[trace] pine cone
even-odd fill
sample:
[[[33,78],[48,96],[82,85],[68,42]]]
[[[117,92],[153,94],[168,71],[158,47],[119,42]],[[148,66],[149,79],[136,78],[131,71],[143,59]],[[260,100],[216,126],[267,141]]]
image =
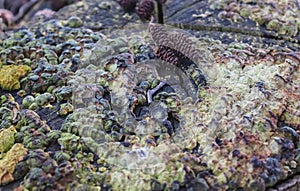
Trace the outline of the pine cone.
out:
[[[176,66],[181,69],[184,73],[188,75],[196,91],[197,91],[199,87],[202,87],[207,85],[206,79],[205,76],[195,63],[183,54],[180,52],[176,50],[166,46],[160,45],[156,53],[157,57],[162,60],[172,64]]]
[[[158,0],[158,2],[162,4],[166,3],[167,0]]]
[[[137,15],[143,20],[150,20],[151,18],[152,13],[154,12],[155,6],[153,1],[151,0],[143,0],[139,5],[137,12]]]
[[[160,45],[157,50],[156,52],[156,56],[160,59],[169,63],[174,64],[172,65],[177,65],[178,63],[178,58],[183,55],[181,55],[180,52],[177,51],[168,47],[161,45]]]
[[[171,28],[168,28],[163,25],[154,23],[150,23],[148,28],[153,40],[157,46],[164,45],[162,46],[168,47],[177,51],[194,61],[200,60],[199,56],[200,56],[195,46],[193,41],[190,37],[190,36],[183,32],[176,31]]]
[[[135,9],[136,5],[138,2],[138,0],[120,0],[119,3],[121,7],[126,11],[124,12],[133,12]]]

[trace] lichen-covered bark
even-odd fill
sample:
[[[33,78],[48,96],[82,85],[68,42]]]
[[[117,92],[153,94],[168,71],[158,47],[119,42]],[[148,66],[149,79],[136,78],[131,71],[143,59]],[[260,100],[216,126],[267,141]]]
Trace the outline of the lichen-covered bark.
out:
[[[122,17],[123,11],[117,2],[99,0],[95,1],[83,1],[65,8],[58,12],[52,20],[36,22],[25,29],[18,29],[1,34],[0,52],[1,72],[12,76],[11,68],[21,70],[25,68],[26,72],[16,76],[15,81],[21,84],[15,88],[0,88],[0,137],[9,131],[0,150],[2,156],[0,169],[8,169],[1,189],[15,187],[19,189],[88,190],[131,190],[135,188],[146,190],[186,190],[190,189],[217,190],[264,190],[270,188],[296,188],[298,180],[296,176],[299,172],[299,97],[299,70],[300,54],[290,37],[297,38],[298,33],[288,30],[279,31],[271,27],[298,20],[295,16],[288,17],[289,9],[297,13],[295,1],[247,3],[243,1],[236,5],[232,3],[225,6],[228,1],[166,1],[166,21],[194,31],[163,27],[167,31],[159,39],[171,32],[171,40],[179,36],[179,42],[166,43],[181,53],[174,56],[188,57],[194,64],[193,68],[181,67],[185,72],[172,65],[172,59],[165,59],[168,63],[159,60],[156,53],[157,40],[147,32],[147,24],[141,24],[134,12]],[[207,83],[194,91],[190,76],[197,79],[197,67],[202,71]],[[270,18],[261,23],[259,19],[260,6],[270,10]],[[21,151],[14,163],[5,162],[15,151],[16,144]],[[188,39],[179,34],[192,32]],[[149,101],[149,93],[157,89]],[[255,12],[247,14],[247,10],[253,8]],[[275,22],[278,16],[282,16],[282,20]],[[286,8],[286,12],[280,12],[280,8]],[[257,33],[255,21],[260,29]],[[285,181],[286,185],[276,185]]]

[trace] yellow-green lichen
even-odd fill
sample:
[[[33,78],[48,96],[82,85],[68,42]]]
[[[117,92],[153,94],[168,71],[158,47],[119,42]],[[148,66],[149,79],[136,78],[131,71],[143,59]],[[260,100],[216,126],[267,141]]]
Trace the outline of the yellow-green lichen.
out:
[[[5,90],[15,90],[20,89],[20,78],[24,76],[31,71],[31,68],[29,66],[25,65],[5,65],[0,68],[0,77],[1,75],[0,82],[0,88],[4,89]]]
[[[60,144],[62,149],[64,150],[68,150],[72,151],[75,150],[79,150],[83,147],[82,146],[80,142],[80,137],[77,136],[73,134],[69,133],[62,133],[61,136],[62,137],[58,139],[58,143]]]
[[[13,181],[14,179],[12,175],[18,162],[21,161],[27,152],[27,150],[22,144],[18,143],[17,143],[9,150],[4,158],[0,160],[0,185],[4,185],[9,183]]]
[[[15,141],[14,136],[14,135],[16,131],[16,128],[15,130],[14,126],[9,127],[11,128],[5,129],[1,129],[0,132],[0,160],[3,157],[4,153],[8,151],[13,145]]]
[[[65,104],[61,104],[60,107],[59,114],[62,115],[66,115],[71,112],[73,112],[74,108],[74,106],[72,104],[68,103],[63,103]]]

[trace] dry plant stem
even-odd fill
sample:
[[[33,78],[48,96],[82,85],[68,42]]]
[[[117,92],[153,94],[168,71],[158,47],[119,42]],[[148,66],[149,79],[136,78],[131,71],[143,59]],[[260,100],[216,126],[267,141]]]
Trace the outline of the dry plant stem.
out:
[[[14,19],[14,23],[19,23],[24,16],[29,12],[32,7],[34,7],[38,2],[39,4],[39,0],[33,0],[31,1],[30,1],[22,6],[22,8],[21,6],[17,15],[16,15]]]
[[[163,7],[161,3],[157,0],[156,0],[157,8],[157,20],[159,24],[164,24],[164,20]]]
[[[167,83],[163,81],[161,82],[154,88],[147,91],[147,96],[148,104],[149,104],[153,101],[152,98],[153,95]]]

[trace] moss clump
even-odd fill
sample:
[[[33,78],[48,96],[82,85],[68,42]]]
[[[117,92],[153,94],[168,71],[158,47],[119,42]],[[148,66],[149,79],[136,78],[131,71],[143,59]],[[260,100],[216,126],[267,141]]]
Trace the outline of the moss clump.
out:
[[[5,65],[0,68],[0,77],[1,75],[0,82],[0,88],[4,89],[5,90],[15,90],[20,89],[20,81],[18,80],[32,70],[31,69],[29,66],[25,65]]]

